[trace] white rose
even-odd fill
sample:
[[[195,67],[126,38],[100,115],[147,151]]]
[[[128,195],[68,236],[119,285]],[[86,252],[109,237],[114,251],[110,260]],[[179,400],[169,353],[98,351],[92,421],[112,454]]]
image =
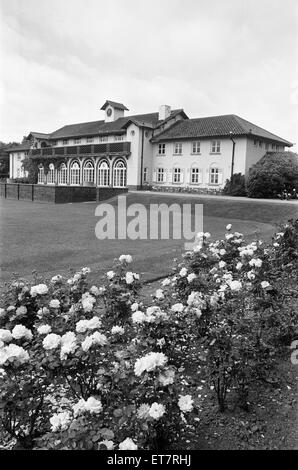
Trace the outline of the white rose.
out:
[[[264,289],[265,289],[270,286],[270,283],[266,281],[262,281],[261,283],[261,287]]]
[[[43,345],[44,349],[49,350],[57,348],[60,345],[61,341],[61,336],[58,335],[53,333],[50,333],[45,337],[43,341]]]
[[[183,312],[184,308],[184,305],[181,303],[176,303],[178,304],[174,304],[171,308],[171,312],[172,311],[176,313],[180,313]]]
[[[161,284],[162,284],[163,287],[167,286],[171,284],[171,280],[168,278],[167,278],[163,280]]]
[[[133,303],[131,306],[131,311],[133,312],[137,311],[139,307],[138,303]]]
[[[184,266],[180,271],[179,274],[181,277],[185,277],[187,274],[187,270]]]
[[[44,335],[44,334],[46,335],[50,333],[51,331],[51,326],[49,325],[42,325],[38,327],[37,330],[39,334]]]
[[[188,283],[190,283],[197,277],[195,273],[192,273],[188,275],[187,278]]]
[[[155,297],[160,300],[164,299],[164,294],[162,289],[157,289],[155,293]]]
[[[232,291],[237,291],[241,290],[242,286],[242,283],[239,281],[235,280],[233,281],[232,281],[229,285]]]
[[[57,299],[52,299],[49,304],[49,307],[54,309],[58,309],[60,306],[60,301]]]
[[[156,420],[160,419],[164,414],[166,410],[165,409],[164,405],[160,404],[159,404],[156,402],[152,404],[149,411],[149,416]]]
[[[17,308],[16,311],[16,315],[18,316],[22,316],[26,315],[27,311],[27,308],[25,306],[21,306]]]
[[[132,322],[135,323],[142,323],[146,321],[146,316],[144,312],[137,310],[132,315]]]
[[[114,442],[110,440],[104,440],[100,442],[99,441],[98,446],[103,445],[105,446],[107,450],[113,450],[114,448]]]
[[[119,450],[137,450],[138,448],[138,447],[131,438],[126,438],[124,441],[119,444]]]
[[[127,262],[125,263],[130,264],[133,260],[131,255],[122,255],[119,257],[119,261],[122,263]]]
[[[232,226],[232,224],[228,224],[226,227],[226,230],[229,231],[231,230]]]
[[[100,292],[98,288],[96,286],[92,286],[90,289],[91,294],[94,294],[92,295],[98,296]]]
[[[30,295],[33,297],[35,297],[37,295],[44,295],[48,293],[48,287],[44,284],[41,284],[31,287],[30,291]]]
[[[112,271],[108,271],[106,274],[109,280],[113,279],[115,275],[115,272],[111,270]]]
[[[99,414],[102,410],[103,409],[101,401],[93,397],[89,397],[85,403],[85,407],[86,411],[88,411],[92,414]]]
[[[184,412],[188,412],[192,411],[193,407],[193,400],[191,396],[192,395],[186,395],[184,396],[180,395],[180,397],[178,401],[178,405],[181,411]]]
[[[125,331],[123,327],[116,325],[117,326],[113,326],[111,330],[111,332],[113,335],[116,334],[120,334],[120,335],[124,334]]]
[[[20,324],[15,326],[12,331],[12,335],[14,338],[15,339],[19,339],[24,338],[30,341],[31,340],[33,336],[31,330],[27,329],[25,326]]]
[[[12,341],[13,337],[10,331],[11,330],[5,329],[0,329],[0,341],[4,342],[8,342]]]
[[[243,265],[241,262],[238,262],[236,266],[236,268],[238,271],[241,270],[241,269]]]
[[[219,264],[218,263],[220,269],[224,268],[226,266],[226,262],[222,261],[220,261]]]

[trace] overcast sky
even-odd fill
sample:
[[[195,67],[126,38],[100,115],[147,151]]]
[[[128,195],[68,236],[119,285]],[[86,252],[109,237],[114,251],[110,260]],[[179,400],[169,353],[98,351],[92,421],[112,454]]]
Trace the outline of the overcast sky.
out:
[[[293,142],[298,142],[297,112],[298,108],[298,0],[149,0],[19,0],[0,0],[1,10],[1,141],[19,140],[31,131],[52,132],[66,124],[103,119],[103,112],[99,109],[106,99],[123,102],[133,114],[157,111],[160,104],[168,104],[175,108],[183,108],[190,118],[235,113]]]

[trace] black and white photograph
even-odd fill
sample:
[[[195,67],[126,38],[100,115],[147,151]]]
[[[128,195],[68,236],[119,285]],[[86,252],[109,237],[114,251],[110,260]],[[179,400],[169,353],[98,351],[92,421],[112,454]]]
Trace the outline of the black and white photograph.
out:
[[[94,451],[99,465],[145,468],[165,465],[198,468],[201,456],[220,451],[298,451],[298,2],[289,0],[0,0],[0,455],[11,455],[16,451],[68,451],[67,456]]]

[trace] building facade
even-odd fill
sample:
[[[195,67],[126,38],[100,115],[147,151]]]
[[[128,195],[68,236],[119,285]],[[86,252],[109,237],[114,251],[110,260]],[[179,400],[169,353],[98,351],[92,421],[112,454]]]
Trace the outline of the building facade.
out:
[[[250,168],[268,151],[280,151],[292,146],[291,142],[281,138],[235,115],[227,115],[193,119],[189,119],[183,109],[172,110],[167,104],[160,107],[159,112],[128,116],[124,114],[128,109],[122,104],[107,100],[101,109],[104,113],[104,120],[70,125],[65,126],[50,134],[31,132],[23,145],[10,151],[10,178],[22,177],[22,161],[26,154],[38,165],[38,184],[111,187],[120,188],[126,187],[136,189],[148,186],[165,187],[187,187],[207,189],[221,189],[232,173],[241,173],[247,176]]]

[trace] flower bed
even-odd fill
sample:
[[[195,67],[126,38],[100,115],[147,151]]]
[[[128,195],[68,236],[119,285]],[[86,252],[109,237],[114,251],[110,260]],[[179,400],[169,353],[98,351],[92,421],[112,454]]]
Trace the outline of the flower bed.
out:
[[[117,449],[121,450],[177,448],[184,435],[199,424],[205,398],[201,394],[202,384],[208,387],[210,400],[216,399],[221,412],[227,410],[229,390],[233,391],[235,405],[249,411],[251,404],[251,386],[258,381],[275,384],[278,360],[284,354],[295,334],[297,319],[295,300],[297,291],[291,287],[290,279],[297,279],[298,241],[298,222],[290,221],[275,237],[271,245],[265,246],[261,240],[247,244],[240,233],[233,233],[228,225],[223,239],[211,243],[209,233],[198,234],[198,245],[174,268],[172,277],[163,280],[150,302],[140,301],[140,276],[131,270],[132,257],[123,254],[107,274],[104,286],[88,285],[89,268],[84,268],[68,279],[56,275],[48,284],[37,278],[33,286],[17,279],[9,288],[0,312],[0,411],[3,430],[25,448],[68,449]]]

